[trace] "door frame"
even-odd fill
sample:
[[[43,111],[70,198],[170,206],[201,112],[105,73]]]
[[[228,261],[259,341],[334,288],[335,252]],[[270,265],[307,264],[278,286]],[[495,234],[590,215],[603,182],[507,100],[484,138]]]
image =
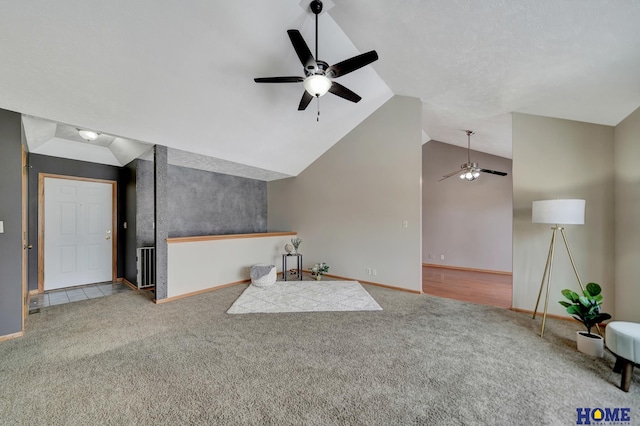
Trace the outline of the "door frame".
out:
[[[22,222],[21,226],[22,244],[22,302],[23,300],[22,308],[23,312],[22,319],[22,331],[24,331],[25,325],[25,320],[28,314],[29,309],[28,272],[28,229],[27,225],[28,205],[28,189],[27,185],[28,181],[28,167],[27,152],[25,149],[24,145],[21,145],[22,163],[22,179],[21,183],[22,197]]]
[[[112,281],[115,282],[117,278],[117,181],[55,174],[45,173],[38,173],[38,293],[44,293],[44,256],[45,258],[44,247],[45,232],[44,221],[45,216],[44,207],[44,179],[49,178],[80,181],[93,182],[109,184],[112,186]]]

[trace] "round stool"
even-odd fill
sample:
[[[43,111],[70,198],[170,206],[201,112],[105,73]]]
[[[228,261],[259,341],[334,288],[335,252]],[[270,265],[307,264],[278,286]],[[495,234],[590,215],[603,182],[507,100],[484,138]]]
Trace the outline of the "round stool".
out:
[[[272,285],[276,282],[277,278],[277,273],[275,265],[258,264],[251,266],[250,274],[252,285],[259,287],[266,287]]]
[[[640,324],[636,323],[619,321],[613,321],[606,324],[605,341],[606,345],[616,357],[616,362],[613,371],[617,373],[622,372],[621,384],[620,387],[623,391],[628,392],[633,374],[633,369],[635,364],[640,363]]]

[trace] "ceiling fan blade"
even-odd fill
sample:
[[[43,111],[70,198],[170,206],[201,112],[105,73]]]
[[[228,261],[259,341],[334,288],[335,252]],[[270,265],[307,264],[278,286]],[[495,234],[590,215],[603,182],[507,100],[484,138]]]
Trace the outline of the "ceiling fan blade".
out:
[[[294,29],[292,29],[287,31],[290,39],[300,61],[305,68],[312,67],[310,68],[314,69],[316,64],[313,56],[310,50],[299,31]]]
[[[457,174],[461,173],[461,170],[457,170],[455,171],[443,176],[439,181],[442,181]]]
[[[506,176],[507,174],[506,172],[496,171],[488,169],[478,169],[479,172],[487,173],[502,176]]]
[[[329,89],[329,92],[333,93],[333,94],[355,103],[359,102],[361,99],[361,97],[349,89],[342,85],[334,81]]]
[[[327,76],[331,78],[336,78],[347,74],[365,66],[377,60],[378,56],[377,52],[374,50],[359,55],[330,66],[327,70]]]
[[[274,77],[254,78],[255,83],[294,83],[303,82],[305,78],[294,76],[284,76],[282,77]]]
[[[299,111],[305,110],[313,98],[314,97],[310,94],[309,94],[305,89],[299,105],[298,110]]]

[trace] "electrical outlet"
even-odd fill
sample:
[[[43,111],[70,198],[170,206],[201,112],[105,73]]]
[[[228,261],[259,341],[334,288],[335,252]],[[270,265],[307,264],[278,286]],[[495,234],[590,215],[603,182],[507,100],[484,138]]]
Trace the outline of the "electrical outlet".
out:
[[[407,222],[406,220],[402,222],[402,227],[404,228],[408,228],[408,220]]]
[[[440,260],[445,260],[445,257],[442,253],[440,256]]]
[[[371,268],[366,268],[366,274],[371,275]]]
[[[375,269],[372,269],[372,275],[376,276],[377,274],[377,269],[373,268]]]

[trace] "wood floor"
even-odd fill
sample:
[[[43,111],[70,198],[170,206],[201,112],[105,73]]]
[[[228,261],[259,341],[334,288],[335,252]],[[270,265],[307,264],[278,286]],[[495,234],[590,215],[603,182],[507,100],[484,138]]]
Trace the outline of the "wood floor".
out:
[[[422,288],[424,293],[446,298],[505,308],[510,308],[512,299],[512,276],[492,273],[449,269],[426,266],[422,266]]]

